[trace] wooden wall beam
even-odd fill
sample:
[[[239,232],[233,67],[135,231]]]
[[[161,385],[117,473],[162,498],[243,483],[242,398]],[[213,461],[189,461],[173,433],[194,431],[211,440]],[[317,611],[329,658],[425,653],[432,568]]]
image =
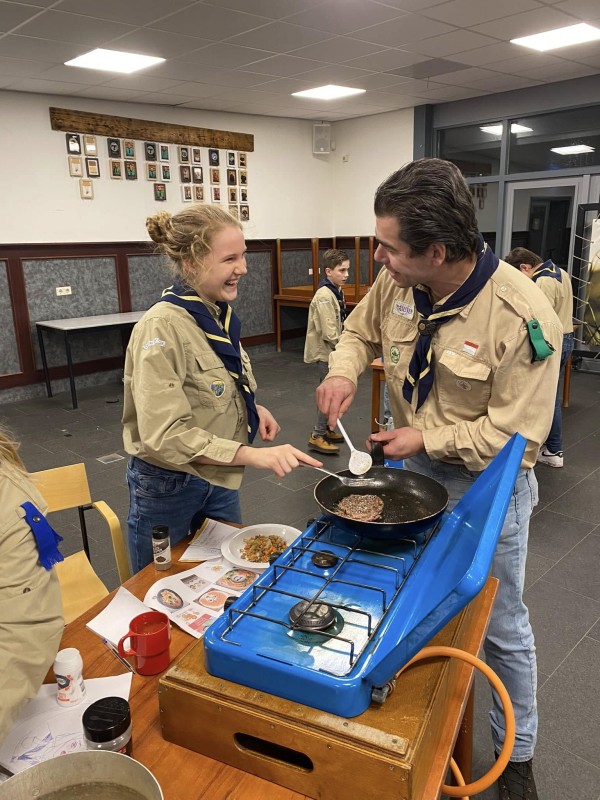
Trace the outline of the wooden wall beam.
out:
[[[122,117],[51,107],[49,109],[52,130],[92,134],[110,137],[197,146],[254,152],[254,136],[250,134],[225,131]]]

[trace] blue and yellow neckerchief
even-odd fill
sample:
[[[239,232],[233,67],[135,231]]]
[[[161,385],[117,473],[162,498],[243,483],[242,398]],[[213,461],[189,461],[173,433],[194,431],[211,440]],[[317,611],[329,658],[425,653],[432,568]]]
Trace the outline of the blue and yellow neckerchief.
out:
[[[213,350],[219,357],[232,377],[246,404],[248,420],[248,440],[251,444],[259,428],[259,417],[256,407],[254,393],[250,388],[248,377],[244,373],[240,349],[240,340],[241,324],[239,318],[227,303],[217,302],[220,313],[220,326],[216,321],[204,302],[192,288],[180,282],[177,282],[163,291],[160,301],[169,302],[186,310],[194,319],[196,323],[204,332]]]
[[[419,335],[403,386],[402,392],[404,399],[411,403],[415,386],[417,386],[417,411],[422,406],[432,387],[434,379],[434,365],[432,361],[431,337],[441,325],[447,322],[457,314],[475,298],[497,268],[499,260],[483,240],[479,235],[477,246],[478,255],[474,269],[462,285],[434,312],[432,300],[428,290],[420,285],[412,288],[416,308],[420,315],[420,320],[418,324]]]
[[[338,301],[342,326],[347,316],[346,303],[344,295],[341,289],[335,285],[327,278],[323,278],[319,283],[318,288],[325,286],[330,289]]]
[[[560,268],[553,263],[552,260],[547,260],[536,268],[532,275],[532,279],[534,282],[543,277],[550,277],[555,279],[560,283],[562,283],[562,276]]]
[[[64,560],[63,556],[59,551],[57,545],[62,541],[62,537],[55,532],[44,516],[37,508],[34,504],[28,501],[20,505],[24,512],[24,517],[32,532],[35,539],[38,550],[40,563],[46,570],[50,570],[54,564]]]

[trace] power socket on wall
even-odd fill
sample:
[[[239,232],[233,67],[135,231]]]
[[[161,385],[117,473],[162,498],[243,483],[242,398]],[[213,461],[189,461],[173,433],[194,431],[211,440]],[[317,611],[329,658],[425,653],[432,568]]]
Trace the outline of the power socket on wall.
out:
[[[65,286],[61,287],[56,287],[56,296],[71,295],[72,291],[71,286]]]

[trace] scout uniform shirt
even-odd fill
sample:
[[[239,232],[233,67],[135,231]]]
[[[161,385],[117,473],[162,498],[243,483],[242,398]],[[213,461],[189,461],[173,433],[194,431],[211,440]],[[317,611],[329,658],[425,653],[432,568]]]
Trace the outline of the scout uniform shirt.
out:
[[[231,489],[239,489],[243,475],[243,466],[229,466],[241,444],[248,444],[246,404],[227,369],[211,347],[203,331],[186,310],[168,303],[158,303],[146,312],[134,328],[126,353],[124,380],[124,447],[126,452],[158,467],[188,473],[203,478],[212,484]],[[252,390],[257,389],[248,356],[240,345],[243,366]],[[194,463],[200,455],[223,462],[223,466]],[[218,321],[219,310],[215,304],[205,303]]]
[[[386,379],[396,428],[411,426],[423,432],[425,449],[431,459],[465,465],[471,472],[484,469],[514,432],[519,432],[528,440],[521,467],[532,467],[549,430],[553,414],[562,342],[562,327],[550,304],[529,279],[501,260],[499,266],[474,300],[436,331],[432,338],[434,373],[433,387],[420,409],[416,411],[417,391],[411,405],[402,397],[402,388],[418,335],[418,318],[411,288],[402,289],[395,284],[386,269],[382,269],[370,291],[354,310],[330,359],[328,377],[344,376],[356,384],[359,376],[373,359],[383,354]],[[532,362],[532,352],[526,325],[532,319],[538,319],[544,336],[556,352],[544,360]]]
[[[342,324],[339,303],[333,292],[326,286],[321,286],[315,293],[309,307],[308,323],[304,354],[304,363],[311,363],[322,361],[327,363],[330,355],[339,340],[342,330]]]
[[[573,296],[571,280],[567,272],[559,268],[562,278],[561,282],[550,276],[541,276],[535,281],[535,285],[546,295],[560,320],[563,327],[564,334],[572,333],[574,329],[573,324]]]
[[[54,660],[59,647],[64,625],[60,589],[55,569],[46,570],[38,561],[38,550],[34,536],[26,520],[21,504],[31,502],[44,514],[48,506],[28,477],[5,464],[0,463],[0,572],[0,742],[4,739],[14,721],[25,703],[35,696]]]

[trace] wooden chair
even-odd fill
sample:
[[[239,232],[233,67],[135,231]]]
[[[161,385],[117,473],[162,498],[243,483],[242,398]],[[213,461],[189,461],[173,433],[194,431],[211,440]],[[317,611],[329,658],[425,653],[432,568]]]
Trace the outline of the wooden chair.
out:
[[[86,611],[97,602],[108,595],[109,591],[93,569],[83,549],[71,555],[55,565],[56,571],[60,585],[65,623],[69,623]]]
[[[31,477],[48,504],[48,510],[51,512],[74,508],[78,510],[84,550],[88,565],[90,557],[85,512],[95,508],[105,520],[109,528],[119,579],[123,583],[131,576],[124,539],[120,523],[116,515],[104,501],[92,502],[86,471],[85,464],[81,463],[32,473]]]

